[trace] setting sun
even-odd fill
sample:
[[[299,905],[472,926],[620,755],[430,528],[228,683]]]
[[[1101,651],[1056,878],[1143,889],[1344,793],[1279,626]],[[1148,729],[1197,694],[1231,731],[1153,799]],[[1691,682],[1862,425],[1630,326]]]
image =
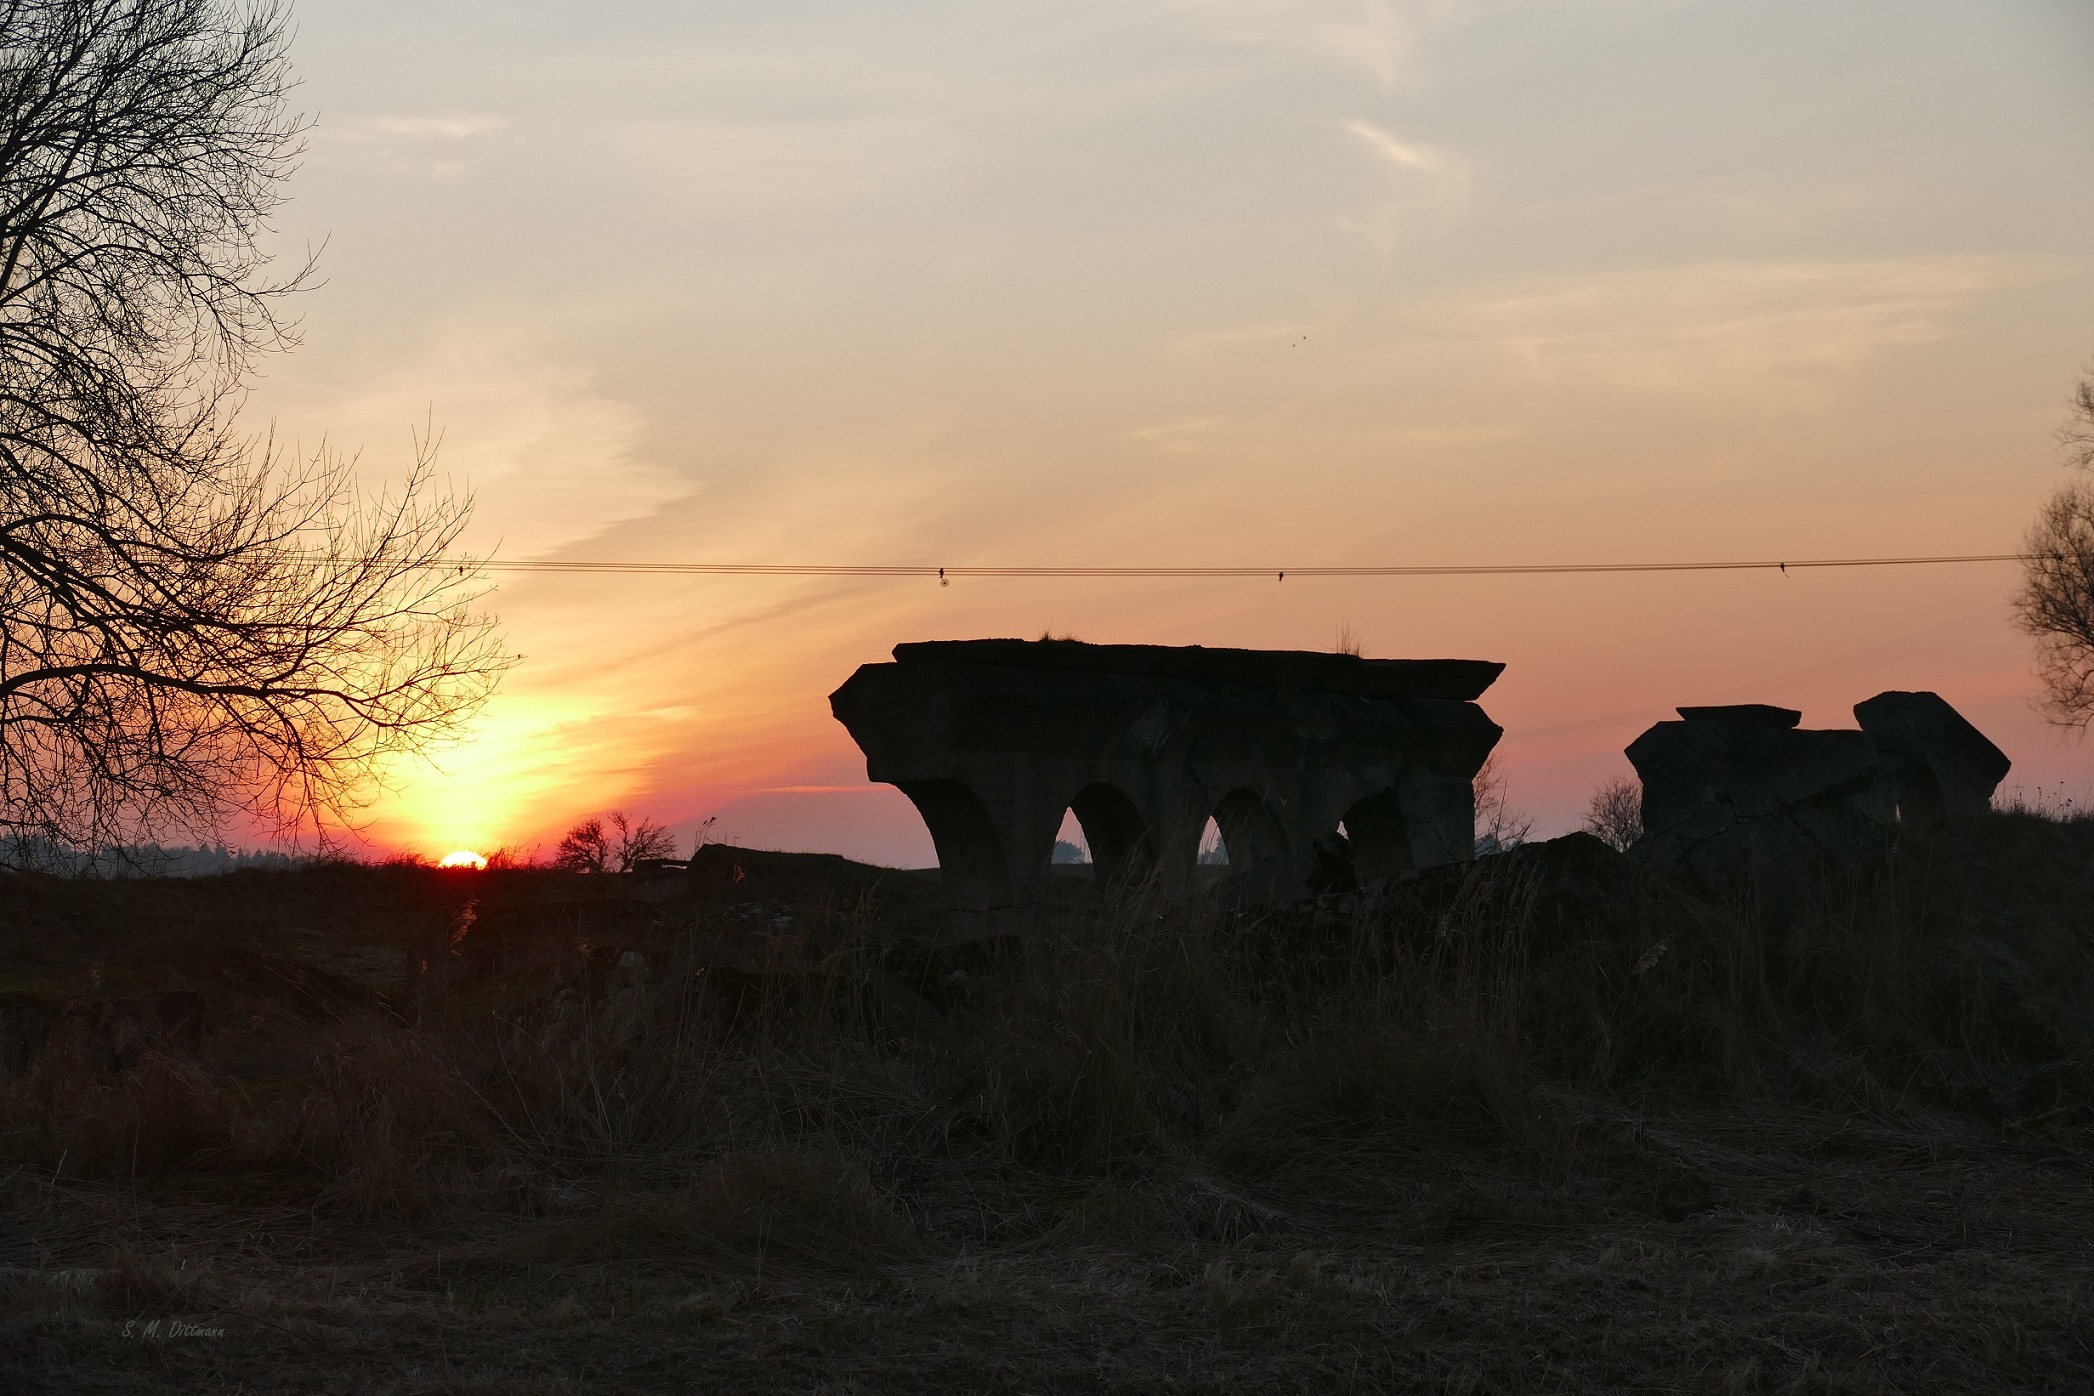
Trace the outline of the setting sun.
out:
[[[470,850],[458,850],[445,855],[440,861],[439,867],[449,869],[463,869],[482,870],[487,867],[487,858]]]

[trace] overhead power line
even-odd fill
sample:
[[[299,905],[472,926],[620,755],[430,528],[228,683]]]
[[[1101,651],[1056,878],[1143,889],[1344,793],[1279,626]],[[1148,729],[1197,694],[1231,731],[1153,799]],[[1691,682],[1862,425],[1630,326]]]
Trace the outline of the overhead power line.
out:
[[[1126,578],[1130,579],[1335,578],[1483,576],[1754,571],[1917,566],[2030,561],[2035,555],[2019,553],[1879,557],[1600,563],[1379,565],[1278,567],[1236,566],[995,566],[987,565],[755,563],[447,560],[443,565],[491,572],[727,576],[927,578],[948,581],[959,578]]]

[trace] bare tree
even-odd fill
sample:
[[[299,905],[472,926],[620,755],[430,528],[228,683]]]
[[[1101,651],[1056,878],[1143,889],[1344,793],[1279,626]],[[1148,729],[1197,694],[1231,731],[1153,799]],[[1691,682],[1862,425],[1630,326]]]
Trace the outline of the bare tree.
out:
[[[2046,686],[2043,706],[2054,722],[2081,727],[2094,718],[2094,481],[2082,478],[2061,485],[2043,506],[2024,543],[2024,580],[2015,604],[2021,628],[2037,640],[2037,669]],[[2080,382],[2071,400],[2070,416],[2057,436],[2069,467],[2094,473],[2094,375]]]
[[[1624,776],[1600,784],[1591,797],[1581,827],[1616,850],[1625,851],[1642,836],[1641,791],[1637,782]]]
[[[2094,375],[2081,380],[2070,400],[2070,411],[2066,424],[2058,431],[2058,440],[2069,465],[2083,470],[2094,469]]]
[[[641,861],[675,857],[676,839],[665,825],[644,817],[633,821],[621,810],[601,818],[593,817],[577,823],[562,838],[555,854],[554,866],[571,872],[633,872]]]
[[[566,871],[600,873],[607,870],[611,857],[610,843],[601,818],[591,818],[575,824],[562,838],[555,851],[553,867]]]
[[[1479,853],[1494,852],[1518,846],[1531,834],[1534,820],[1509,804],[1509,781],[1497,753],[1492,751],[1474,777],[1476,846]]]
[[[219,0],[0,0],[0,834],[79,847],[121,842],[170,826],[205,827],[241,809],[290,830],[330,827],[357,807],[392,756],[456,733],[507,665],[489,619],[473,613],[480,573],[447,563],[470,503],[437,491],[425,449],[402,489],[374,500],[358,494],[348,464],[322,457],[297,462],[236,429],[239,400],[256,355],[292,347],[276,306],[304,275],[270,283],[260,242],[298,152],[302,122],[289,113],[284,12],[268,3],[237,9]]]
[[[618,872],[633,872],[642,860],[674,859],[677,842],[666,826],[644,817],[630,822],[622,811],[611,814],[610,819],[617,836],[615,846],[615,862]]]

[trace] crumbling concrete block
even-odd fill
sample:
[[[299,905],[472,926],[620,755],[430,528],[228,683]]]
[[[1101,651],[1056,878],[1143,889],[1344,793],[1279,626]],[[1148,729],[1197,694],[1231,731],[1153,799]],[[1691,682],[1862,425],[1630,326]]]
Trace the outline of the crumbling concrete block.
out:
[[[1648,862],[1676,866],[1699,879],[1731,876],[1753,865],[1789,866],[1816,856],[1847,856],[1882,844],[1895,828],[1930,828],[1983,814],[2011,762],[1937,694],[1889,692],[1855,706],[1861,730],[1804,730],[1797,710],[1761,705],[1680,708],[1681,721],[1656,723],[1626,749],[1642,783],[1644,834],[1635,851]]]
[[[1919,824],[1939,824],[1976,818],[1990,809],[1993,794],[2012,766],[2008,757],[1949,704],[1933,692],[1887,691],[1854,706],[1856,720],[1884,757],[1885,777],[1892,787],[1890,795],[1902,820]]]
[[[1637,846],[1640,855],[1657,862],[1682,862],[1694,869],[1713,860],[1727,863],[1744,853],[1783,863],[1816,854],[1843,853],[1868,844],[1888,821],[1891,812],[1878,791],[1879,757],[1871,739],[1860,731],[1805,731],[1723,719],[1685,718],[1655,725],[1628,747],[1627,754],[1642,780],[1644,836]]]

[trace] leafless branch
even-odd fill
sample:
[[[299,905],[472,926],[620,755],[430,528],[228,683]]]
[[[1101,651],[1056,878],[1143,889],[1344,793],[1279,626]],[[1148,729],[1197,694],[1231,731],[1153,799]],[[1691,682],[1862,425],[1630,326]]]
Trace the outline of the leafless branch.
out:
[[[305,277],[269,282],[260,242],[300,149],[301,119],[288,114],[285,14],[272,3],[235,8],[214,0],[0,0],[0,833],[82,847],[213,825],[236,809],[292,830],[326,827],[354,810],[392,755],[455,735],[507,665],[490,620],[471,609],[485,587],[475,568],[438,565],[454,551],[471,502],[438,490],[426,449],[401,489],[377,499],[358,495],[349,464],[322,456],[297,462],[237,430],[237,409],[254,356],[291,347],[294,335],[276,307]]]

